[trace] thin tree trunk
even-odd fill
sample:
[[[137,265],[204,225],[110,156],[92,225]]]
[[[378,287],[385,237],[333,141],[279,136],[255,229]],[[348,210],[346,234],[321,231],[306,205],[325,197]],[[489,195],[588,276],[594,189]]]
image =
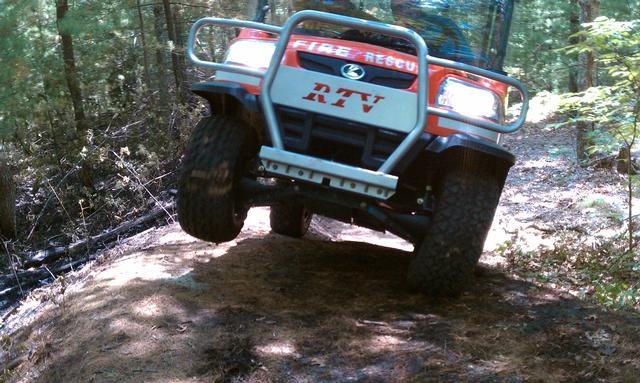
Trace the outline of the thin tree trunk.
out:
[[[53,144],[54,152],[58,161],[63,157],[62,143],[64,142],[64,135],[60,126],[56,121],[52,112],[52,108],[50,98],[54,93],[51,76],[50,77],[49,68],[53,66],[51,57],[47,57],[40,62],[41,66],[39,72],[41,78],[42,88],[42,96],[44,101],[45,111],[49,127],[51,138]],[[44,33],[45,28],[42,18],[38,17],[37,19],[38,33],[38,38],[34,40],[35,48],[39,51],[44,52],[46,51],[47,43]]]
[[[188,92],[186,91],[185,86],[187,79],[188,74],[186,70],[186,56],[185,52],[187,43],[185,39],[185,35],[183,27],[184,14],[184,10],[182,6],[175,7],[174,16],[174,26],[176,37],[175,44],[176,42],[176,51],[179,57],[179,72],[181,75],[182,84],[181,88],[184,96],[188,96]]]
[[[83,106],[83,101],[81,89],[76,66],[73,43],[73,39],[70,33],[59,25],[68,12],[68,0],[56,0],[56,16],[57,28],[61,41],[64,66],[65,78],[71,98],[76,126],[76,130],[81,134],[87,130],[86,118]]]
[[[4,239],[16,239],[15,199],[15,184],[12,175],[8,166],[0,156],[0,241]]]
[[[156,40],[156,44],[155,54],[156,58],[157,74],[156,78],[157,82],[157,87],[159,94],[159,104],[162,111],[161,116],[165,116],[169,109],[167,94],[168,85],[166,78],[167,71],[163,48],[164,44],[163,29],[163,13],[161,5],[156,5],[153,10],[154,14],[154,29]]]
[[[576,152],[577,158],[580,163],[586,163],[591,158],[588,149],[593,145],[593,141],[590,137],[596,125],[592,122],[586,121],[579,121],[576,127]],[[596,67],[595,56],[591,51],[585,53],[581,53],[579,58],[578,87],[579,91],[584,91],[596,85]],[[579,0],[580,10],[580,21],[582,24],[591,22],[599,15],[600,0]]]
[[[634,251],[634,240],[635,226],[633,216],[633,196],[634,192],[633,183],[633,164],[631,154],[631,147],[629,147],[627,161],[628,165],[627,182],[627,193],[628,225],[628,249],[630,253]]]
[[[181,71],[180,58],[177,52],[176,33],[173,15],[170,2],[169,0],[163,0],[162,3],[163,4],[169,41],[171,42],[172,46],[171,56],[172,62],[172,67],[175,81],[176,91],[176,98],[179,103],[183,103],[182,80],[183,77]]]
[[[579,38],[575,36],[580,30],[580,24],[579,7],[578,0],[571,0],[571,10],[569,16],[570,30],[571,36],[569,40],[569,45],[574,45],[579,42]],[[568,86],[569,92],[573,93],[577,93],[579,91],[578,86],[578,57],[577,55],[573,58],[573,62],[569,69],[569,82]]]
[[[149,66],[148,49],[146,41],[146,36],[144,26],[144,20],[142,12],[140,0],[136,0],[137,10],[139,22],[140,33],[143,51],[144,80],[146,85],[148,89],[151,89],[151,79]]]
[[[173,15],[173,19],[175,35],[175,42],[181,54],[183,53],[182,49],[186,44],[184,33],[182,21],[184,17],[184,11],[182,7],[178,6],[174,9]],[[185,61],[181,60],[181,63]],[[184,67],[184,65],[181,66]]]

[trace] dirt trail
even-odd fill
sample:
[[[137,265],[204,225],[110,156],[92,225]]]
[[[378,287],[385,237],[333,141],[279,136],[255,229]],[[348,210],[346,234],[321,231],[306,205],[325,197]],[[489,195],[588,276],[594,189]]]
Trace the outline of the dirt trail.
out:
[[[267,209],[255,209],[237,241],[217,246],[192,239],[174,225],[142,233],[103,255],[91,268],[67,277],[67,281],[36,291],[4,325],[3,358],[18,357],[19,364],[10,379],[22,382],[505,382],[571,381],[636,382],[640,374],[640,318],[627,314],[610,313],[561,292],[518,280],[501,270],[498,256],[488,251],[470,292],[455,301],[437,301],[407,292],[403,279],[411,254],[411,246],[396,238],[316,219],[311,234],[299,241],[269,233]],[[529,154],[518,146],[517,136],[510,144],[523,158],[513,174],[487,246],[488,250],[517,231],[527,232],[530,220],[553,226],[566,221],[581,225],[582,210],[560,207],[575,204],[576,194],[559,198],[565,170],[545,158],[544,137],[527,137]],[[547,175],[547,188],[530,183]],[[540,233],[531,232],[532,242],[545,242]],[[29,324],[18,329],[18,320]],[[534,133],[524,130],[522,138]]]

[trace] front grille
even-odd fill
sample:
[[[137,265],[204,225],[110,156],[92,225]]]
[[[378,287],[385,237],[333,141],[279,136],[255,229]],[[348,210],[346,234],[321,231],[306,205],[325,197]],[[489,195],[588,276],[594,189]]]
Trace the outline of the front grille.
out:
[[[361,81],[397,89],[408,89],[413,83],[417,76],[415,75],[365,64],[357,63],[365,70],[366,74]],[[341,68],[346,64],[351,63],[350,61],[319,55],[302,52],[298,52],[299,62],[302,68],[313,71],[337,76],[341,76]]]
[[[361,167],[376,171],[402,141],[407,136],[403,133],[395,132],[364,124],[344,120],[288,107],[277,106],[276,110],[285,145],[288,150],[349,165]]]

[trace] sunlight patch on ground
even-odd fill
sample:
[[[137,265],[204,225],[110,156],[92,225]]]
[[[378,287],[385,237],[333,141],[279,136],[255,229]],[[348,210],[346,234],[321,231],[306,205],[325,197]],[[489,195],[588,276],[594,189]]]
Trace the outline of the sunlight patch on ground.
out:
[[[256,349],[259,353],[268,355],[273,356],[282,356],[293,355],[296,351],[295,347],[292,343],[288,342],[275,342],[262,346],[257,346]]]
[[[189,235],[185,232],[181,230],[176,230],[168,233],[158,238],[157,243],[159,245],[178,244],[182,244],[193,243],[198,241],[197,239]]]
[[[394,336],[388,335],[380,335],[374,337],[370,342],[367,348],[371,352],[375,353],[385,351],[395,351],[399,347],[406,344],[406,341]]]
[[[551,236],[545,235],[535,228],[529,228],[520,226],[516,228],[507,228],[503,223],[503,219],[496,218],[485,242],[484,252],[493,252],[498,251],[505,246],[512,248],[511,242],[517,242],[520,250],[525,251],[534,251],[542,249],[551,249],[555,246],[556,240]],[[489,264],[493,264],[500,259],[485,255],[482,260]]]
[[[256,208],[252,208],[249,212],[245,223],[243,232],[248,232],[266,235],[271,231],[270,226],[269,219],[270,209],[266,207],[260,207]],[[249,231],[245,229],[250,228]]]
[[[114,334],[128,334],[134,333],[133,329],[141,328],[142,325],[129,316],[122,316],[118,318],[111,318],[105,329],[102,331]]]
[[[548,159],[537,159],[525,161],[516,165],[520,168],[525,169],[542,169],[547,167],[560,168],[566,166],[559,160],[553,160],[546,158]]]
[[[470,364],[469,368],[474,371],[483,372],[493,373],[493,374],[508,370],[509,366],[514,362],[499,354],[496,359],[492,360],[480,361],[479,365]]]
[[[356,226],[344,225],[347,227],[337,235],[335,239],[337,241],[349,241],[364,242],[380,246],[399,249],[400,250],[413,251],[413,245],[399,237],[389,233],[383,233]]]
[[[526,222],[535,222],[536,212],[522,212],[516,215],[510,215],[510,211],[507,207],[500,205],[497,210],[492,226],[485,242],[484,249],[485,252],[494,252],[499,250],[510,242],[517,241],[523,251],[533,251],[542,248],[553,248],[555,241],[553,237],[545,235],[537,229],[529,226]],[[493,265],[500,262],[503,258],[485,254],[483,257],[483,262]],[[522,199],[518,198],[519,203],[527,203]],[[539,206],[542,202],[536,201]]]
[[[118,261],[115,267],[106,270],[99,275],[99,279],[106,282],[108,286],[117,287],[122,286],[134,280],[152,281],[157,280],[174,278],[182,276],[190,272],[192,269],[184,268],[176,270],[170,265],[160,264],[151,260],[139,253],[137,253],[128,258]]]
[[[506,231],[509,230],[499,217],[505,216],[506,210],[503,206],[499,206],[496,213],[492,226],[485,242],[484,249],[485,252],[491,251],[495,251],[496,248],[508,241],[512,239],[512,233]]]
[[[223,256],[229,252],[229,250],[238,245],[238,241],[235,240],[228,242],[217,245],[210,243],[208,248],[197,248],[192,251],[183,250],[182,254],[188,254],[196,258],[200,259],[217,258]]]
[[[135,303],[132,308],[132,313],[139,316],[151,318],[157,316],[163,315],[166,311],[166,302],[164,302],[156,296],[151,296],[143,299]]]
[[[0,321],[0,327],[4,333],[10,333],[16,329],[21,327],[30,325],[37,316],[42,304],[39,299],[33,299],[33,296],[29,296],[15,311],[13,315],[6,318],[2,321]]]
[[[526,203],[530,201],[530,197],[522,194],[517,194],[510,198],[510,202],[515,203]]]

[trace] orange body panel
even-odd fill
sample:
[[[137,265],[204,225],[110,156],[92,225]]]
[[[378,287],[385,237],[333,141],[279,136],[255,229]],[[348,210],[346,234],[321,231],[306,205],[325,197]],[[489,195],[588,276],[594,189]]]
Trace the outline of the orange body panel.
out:
[[[306,52],[345,60],[357,63],[371,65],[406,73],[417,74],[417,61],[414,56],[391,49],[365,43],[334,39],[303,35],[293,35],[281,64],[301,68],[298,58],[298,52]],[[500,82],[469,74],[465,72],[434,65],[429,65],[429,105],[434,106],[439,89],[446,78],[452,77],[489,90],[495,93],[504,105],[508,90],[508,85]],[[277,41],[277,36],[262,31],[244,28],[232,43],[241,40],[254,40]],[[441,136],[447,136],[457,131],[439,127],[439,116],[429,115],[424,131]],[[247,91],[255,95],[260,95],[260,85],[255,85],[240,83]],[[417,93],[417,80],[406,91]],[[492,141],[496,140],[478,135],[481,138]]]

